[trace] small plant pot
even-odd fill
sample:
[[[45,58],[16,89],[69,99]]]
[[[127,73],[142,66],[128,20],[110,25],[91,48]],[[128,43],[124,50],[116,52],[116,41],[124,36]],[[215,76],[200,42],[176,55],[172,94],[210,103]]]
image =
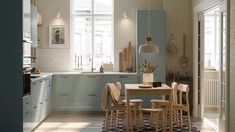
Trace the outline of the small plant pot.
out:
[[[154,74],[152,73],[143,73],[143,84],[146,85],[152,85],[152,83],[154,80]]]

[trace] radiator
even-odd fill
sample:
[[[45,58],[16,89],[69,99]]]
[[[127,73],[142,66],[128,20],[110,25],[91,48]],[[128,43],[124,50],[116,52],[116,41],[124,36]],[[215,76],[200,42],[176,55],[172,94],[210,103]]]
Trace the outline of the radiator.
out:
[[[205,80],[204,101],[205,101],[204,104],[205,108],[210,110],[217,109],[218,109],[219,103],[219,81],[218,77],[206,77]]]

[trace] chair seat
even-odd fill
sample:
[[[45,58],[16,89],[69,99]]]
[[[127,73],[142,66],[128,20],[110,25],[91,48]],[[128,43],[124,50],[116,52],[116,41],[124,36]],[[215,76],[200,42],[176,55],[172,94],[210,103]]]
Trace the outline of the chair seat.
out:
[[[165,100],[157,99],[153,99],[152,98],[151,103],[169,103],[169,100]]]
[[[144,101],[141,99],[130,99],[130,103],[142,103]],[[126,103],[126,100],[122,100],[122,101]]]
[[[159,112],[164,111],[164,109],[156,108],[158,109],[152,108],[142,108],[141,111],[146,112]]]

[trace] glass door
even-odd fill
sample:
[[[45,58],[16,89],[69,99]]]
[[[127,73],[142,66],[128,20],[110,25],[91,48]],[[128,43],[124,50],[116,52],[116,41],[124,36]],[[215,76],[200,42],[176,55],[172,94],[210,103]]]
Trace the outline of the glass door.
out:
[[[220,39],[221,37],[220,44],[220,79],[220,88],[221,86],[220,93],[220,99],[219,116],[219,130],[220,132],[224,132],[225,130],[225,122],[226,116],[225,118],[226,112],[226,106],[227,84],[227,77],[226,79],[227,73],[227,40],[226,35],[227,31],[226,20],[227,22],[226,15],[227,17],[226,10],[226,4],[222,4],[220,7]]]

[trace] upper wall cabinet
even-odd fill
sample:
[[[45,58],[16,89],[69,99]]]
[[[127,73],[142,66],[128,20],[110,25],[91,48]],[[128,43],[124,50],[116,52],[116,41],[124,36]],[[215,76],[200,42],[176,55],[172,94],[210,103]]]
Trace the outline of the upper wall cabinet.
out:
[[[31,31],[30,26],[31,26],[30,23],[30,19],[31,15],[30,14],[31,11],[30,6],[30,2],[31,4],[30,0],[23,0],[23,32],[25,32],[30,33],[30,29]]]
[[[158,46],[159,48],[159,52],[158,54],[152,53],[141,53],[141,54],[138,52],[139,48],[136,48],[137,50],[137,64],[138,72],[139,74],[140,65],[143,64],[145,59],[152,64],[154,64],[158,65],[158,66],[154,74],[154,78],[156,82],[157,81],[165,82],[166,74],[166,19],[166,15],[165,11],[161,10],[149,10],[151,11],[145,10],[140,10],[142,11],[137,11],[137,45],[138,47],[145,42],[148,35],[152,36],[153,44]],[[147,33],[149,32],[150,34]]]
[[[31,3],[31,27],[30,25],[31,29],[31,38],[32,42],[31,47],[37,47],[38,42],[37,33],[37,8],[36,3]]]

